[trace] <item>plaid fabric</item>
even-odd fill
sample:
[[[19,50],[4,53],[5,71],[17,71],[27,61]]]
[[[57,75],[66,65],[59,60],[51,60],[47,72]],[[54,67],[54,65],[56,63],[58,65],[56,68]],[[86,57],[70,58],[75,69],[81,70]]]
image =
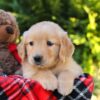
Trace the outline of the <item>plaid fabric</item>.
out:
[[[93,78],[88,74],[84,74],[79,77],[80,78],[75,79],[74,88],[71,94],[65,97],[64,97],[61,95],[56,91],[52,92],[44,90],[40,84],[33,80],[28,79],[21,77],[23,76],[15,75],[6,76],[4,75],[5,76],[0,76],[0,100],[21,100],[19,99],[24,100],[90,100],[91,98],[91,97],[93,90],[94,86],[93,82]]]
[[[17,75],[11,75],[9,76],[0,76],[0,100],[57,100],[55,96],[54,97],[51,91],[48,91],[44,90],[40,84],[33,80],[26,79],[21,76]]]
[[[75,79],[74,84],[74,88],[72,92],[72,93],[65,97],[61,96],[56,90],[54,93],[58,98],[60,100],[90,100],[91,98],[94,87],[94,82],[92,76],[90,76],[90,75],[85,73],[85,74],[79,76],[79,78]]]

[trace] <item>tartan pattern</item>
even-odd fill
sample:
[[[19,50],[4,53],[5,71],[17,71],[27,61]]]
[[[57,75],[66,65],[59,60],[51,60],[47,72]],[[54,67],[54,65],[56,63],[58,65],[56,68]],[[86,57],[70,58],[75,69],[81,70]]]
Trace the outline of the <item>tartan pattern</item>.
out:
[[[22,76],[16,75],[11,75],[9,76],[0,76],[0,87],[1,89],[0,94],[0,98],[3,97],[5,97],[1,99],[4,100],[21,100],[19,99],[24,100],[57,100],[55,96],[54,97],[51,91],[48,91],[44,90],[40,84],[33,80],[23,78]]]
[[[90,100],[91,98],[92,93],[93,91],[94,85],[93,78],[88,74],[84,74],[79,77],[80,78],[75,79],[74,88],[71,94],[67,95],[69,96],[64,97],[61,95],[56,91],[53,93],[50,91],[48,91],[44,90],[40,84],[33,80],[28,79],[21,77],[23,76],[16,75],[12,75],[8,76],[4,75],[5,76],[0,76],[0,98],[3,98],[1,99],[0,100],[21,100],[19,99],[24,100]]]
[[[94,84],[92,76],[90,76],[90,75],[85,73],[85,74],[80,75],[79,78],[75,79],[74,84],[74,88],[72,92],[70,92],[72,93],[67,96],[66,97],[62,96],[56,91],[54,93],[58,98],[60,100],[90,100],[91,98],[94,87]]]
[[[79,82],[77,78],[75,81],[75,85],[73,90],[71,94],[67,97],[66,96],[64,100],[90,100],[90,99],[92,95],[94,84],[93,85],[93,80],[91,76],[87,74],[84,74],[80,76],[80,80]],[[84,83],[87,82],[87,85]]]

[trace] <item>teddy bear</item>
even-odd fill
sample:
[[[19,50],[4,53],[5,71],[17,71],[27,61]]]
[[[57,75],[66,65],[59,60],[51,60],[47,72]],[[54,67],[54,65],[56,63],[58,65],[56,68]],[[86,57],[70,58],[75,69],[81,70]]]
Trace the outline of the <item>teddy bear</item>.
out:
[[[0,70],[2,70],[5,74],[9,75],[16,74],[21,74],[21,63],[20,65],[21,60],[17,52],[16,40],[20,34],[19,28],[17,23],[16,20],[16,19],[11,13],[0,9]]]

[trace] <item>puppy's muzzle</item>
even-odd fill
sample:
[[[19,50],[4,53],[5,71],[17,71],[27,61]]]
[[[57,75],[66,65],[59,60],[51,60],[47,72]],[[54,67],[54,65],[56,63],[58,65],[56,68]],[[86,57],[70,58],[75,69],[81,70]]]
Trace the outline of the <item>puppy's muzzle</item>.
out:
[[[33,57],[34,61],[36,65],[41,65],[43,57],[41,55],[37,55]]]

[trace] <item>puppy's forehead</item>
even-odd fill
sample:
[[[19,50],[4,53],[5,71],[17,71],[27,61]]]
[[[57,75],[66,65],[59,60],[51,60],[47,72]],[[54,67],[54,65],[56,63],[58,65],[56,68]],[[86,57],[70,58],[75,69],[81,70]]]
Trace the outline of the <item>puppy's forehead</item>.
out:
[[[54,35],[59,36],[60,36],[60,37],[64,35],[66,35],[67,32],[66,32],[57,24],[53,22],[48,21],[45,21],[38,23],[34,25],[26,32],[25,31],[26,35],[25,33],[26,37],[29,36],[38,36],[36,35],[41,36],[47,36],[45,35],[50,36],[56,36]]]
[[[34,35],[36,33],[40,33],[43,32],[41,33],[45,32],[43,33],[53,34],[60,35],[61,36],[66,34],[68,32],[66,32],[57,24],[53,22],[47,21],[44,21],[40,22],[32,26],[28,31],[31,31],[28,33],[32,33],[33,31]]]
[[[43,39],[43,41],[46,40],[52,40],[56,41],[59,40],[59,36],[54,33],[49,31],[49,32],[45,30],[46,31],[41,30],[43,31],[40,30],[36,32],[31,31],[29,32],[25,35],[25,39],[29,41],[32,40],[42,41]]]

